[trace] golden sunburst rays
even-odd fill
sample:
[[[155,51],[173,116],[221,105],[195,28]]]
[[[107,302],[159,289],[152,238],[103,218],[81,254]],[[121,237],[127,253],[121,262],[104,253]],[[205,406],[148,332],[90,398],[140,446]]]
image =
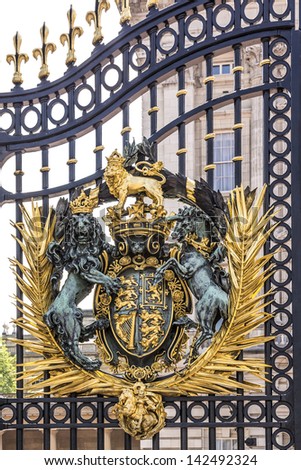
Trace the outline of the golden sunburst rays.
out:
[[[254,334],[271,316],[263,310],[269,303],[267,299],[271,292],[263,293],[264,283],[272,274],[271,258],[273,254],[261,255],[262,249],[273,228],[267,228],[273,217],[271,210],[261,216],[266,188],[263,188],[255,203],[240,187],[233,190],[228,203],[230,216],[225,243],[228,253],[229,270],[231,285],[229,315],[228,319],[214,336],[210,345],[190,366],[165,379],[154,381],[148,387],[149,391],[168,396],[207,394],[236,393],[238,388],[249,392],[258,389],[258,381],[264,380],[266,365],[260,360],[252,358],[238,359],[239,353],[248,348],[261,345],[272,338]],[[128,381],[101,371],[89,372],[82,370],[66,358],[51,333],[43,322],[43,316],[49,306],[51,299],[51,288],[50,279],[52,267],[46,256],[47,247],[53,236],[55,221],[54,213],[52,209],[44,225],[42,221],[39,207],[32,205],[32,216],[23,207],[24,224],[16,225],[24,241],[18,241],[24,253],[27,262],[26,266],[16,260],[12,261],[13,266],[22,272],[23,278],[16,274],[18,284],[27,300],[16,299],[23,317],[14,322],[32,336],[16,342],[40,355],[38,359],[24,364],[23,376],[27,393],[37,396],[41,394],[43,387],[49,387],[51,394],[58,396],[65,396],[71,393],[91,395],[119,396],[123,389],[130,385]],[[244,372],[248,378],[253,375],[252,381],[237,382],[235,372]],[[44,379],[44,371],[48,371],[48,380]]]
[[[264,380],[266,366],[262,361],[252,358],[241,360],[236,359],[240,352],[248,348],[261,345],[273,338],[260,335],[251,335],[255,330],[271,318],[271,314],[266,313],[264,309],[269,303],[267,299],[271,292],[262,293],[264,288],[265,281],[271,276],[273,267],[268,263],[274,254],[261,255],[262,249],[274,227],[267,229],[273,217],[271,210],[260,216],[264,201],[266,186],[261,192],[254,204],[245,193],[243,187],[233,189],[228,203],[230,218],[225,243],[228,252],[229,270],[231,286],[229,317],[218,333],[214,336],[210,346],[191,366],[175,377],[169,378],[153,385],[150,390],[166,395],[192,395],[202,393],[223,393],[236,392],[237,388],[251,391],[261,388],[257,380]],[[237,381],[234,372],[243,372],[256,378],[255,382],[244,381],[243,383]]]

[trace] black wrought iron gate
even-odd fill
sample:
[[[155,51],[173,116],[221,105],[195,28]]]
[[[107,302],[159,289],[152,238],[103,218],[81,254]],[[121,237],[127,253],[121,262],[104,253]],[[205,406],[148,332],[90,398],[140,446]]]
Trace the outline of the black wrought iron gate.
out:
[[[97,44],[89,58],[77,67],[71,65],[61,78],[51,83],[43,79],[35,89],[25,90],[18,85],[10,92],[0,94],[2,128],[0,134],[1,168],[14,161],[15,190],[8,180],[0,188],[0,204],[15,203],[16,222],[23,220],[18,203],[34,198],[41,200],[46,215],[52,197],[72,191],[77,186],[99,180],[102,176],[105,134],[109,121],[119,113],[123,146],[130,140],[135,117],[130,114],[132,103],[139,95],[149,102],[148,117],[144,116],[144,123],[161,159],[160,146],[173,133],[178,141],[178,171],[185,175],[189,157],[186,146],[187,132],[190,123],[205,117],[206,127],[199,137],[206,141],[206,166],[209,184],[213,184],[215,111],[227,105],[233,112],[235,184],[240,184],[243,170],[242,156],[243,148],[242,111],[244,100],[258,98],[262,115],[262,180],[268,184],[268,206],[275,205],[280,211],[276,217],[279,223],[266,249],[275,251],[276,272],[267,288],[277,288],[271,307],[275,317],[266,325],[266,334],[276,337],[256,354],[264,355],[268,381],[262,394],[254,395],[216,396],[184,397],[164,400],[168,411],[167,430],[172,431],[177,447],[183,449],[191,448],[193,440],[202,434],[202,448],[217,449],[222,438],[221,430],[226,431],[238,449],[262,447],[269,449],[301,448],[301,408],[298,400],[301,395],[301,253],[299,246],[301,235],[301,216],[300,113],[301,33],[298,27],[298,1],[236,1],[176,0],[168,8],[160,9],[153,5],[144,20],[130,27],[125,23],[119,36],[107,45]],[[24,433],[32,428],[42,430],[45,450],[51,447],[51,429],[67,429],[70,434],[70,449],[77,449],[77,432],[88,428],[96,431],[95,448],[104,449],[107,429],[116,428],[117,424],[110,414],[110,408],[116,399],[98,397],[88,398],[72,397],[65,399],[47,398],[29,399],[19,389],[16,399],[0,399],[0,430],[16,430],[16,449],[24,448]],[[172,76],[177,84],[178,113],[173,119],[159,126],[158,86]],[[188,107],[185,86],[185,77],[189,69],[203,63],[205,71],[203,83],[207,97],[195,107]],[[217,95],[214,88],[215,59],[231,51],[233,87],[228,93]],[[260,80],[248,86],[242,84],[243,69],[242,57],[247,48],[252,55],[255,46],[259,47],[258,69],[262,71]],[[54,150],[59,145],[61,149],[60,160],[64,158],[68,166],[68,180],[59,185],[50,177],[55,165]],[[29,164],[30,172],[23,171],[28,159],[34,160],[34,155],[39,155],[40,189],[26,190],[35,170]],[[80,177],[77,168],[87,134],[95,141],[85,145],[84,176]],[[152,449],[165,447],[163,431],[153,438]],[[17,346],[17,363],[23,364],[24,352],[22,346]],[[85,162],[94,157],[94,171],[85,170]],[[133,444],[130,436],[124,435],[124,447],[129,450]],[[55,412],[59,407],[63,414],[58,418]],[[22,330],[17,330],[17,338],[22,339]],[[89,410],[89,416],[81,414],[84,408]],[[22,258],[17,245],[16,259]]]

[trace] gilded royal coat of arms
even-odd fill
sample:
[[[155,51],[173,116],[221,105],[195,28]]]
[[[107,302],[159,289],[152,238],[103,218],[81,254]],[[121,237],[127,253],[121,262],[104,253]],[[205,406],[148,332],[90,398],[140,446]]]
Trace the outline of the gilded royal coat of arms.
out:
[[[28,392],[38,395],[42,387],[49,386],[50,393],[61,396],[69,394],[119,396],[115,412],[123,429],[137,439],[150,438],[166,424],[162,396],[193,395],[204,393],[229,393],[243,388],[249,391],[257,386],[249,381],[237,384],[234,372],[242,370],[257,377],[264,375],[264,363],[237,359],[241,350],[270,339],[260,335],[252,336],[252,331],[271,317],[264,312],[265,300],[262,288],[270,273],[269,262],[271,255],[260,256],[260,252],[272,229],[265,229],[273,217],[271,212],[260,215],[265,188],[255,202],[255,192],[241,187],[233,190],[227,204],[221,194],[211,189],[204,180],[196,181],[169,172],[153,155],[152,147],[145,138],[141,144],[127,146],[123,156],[116,150],[108,157],[102,183],[93,188],[77,188],[70,201],[61,197],[55,210],[51,210],[46,221],[42,220],[40,208],[33,204],[32,215],[23,207],[24,224],[16,225],[24,240],[20,243],[26,258],[26,263],[12,262],[24,276],[17,276],[17,280],[28,301],[18,301],[23,317],[15,322],[34,337],[21,343],[43,357],[25,368],[24,379]],[[80,302],[94,290],[94,322],[87,324]],[[115,201],[107,210],[104,220],[110,234],[106,234],[92,211],[103,203]],[[97,346],[98,358],[87,357],[80,344],[91,339]],[[183,202],[177,213],[167,213],[164,203],[166,198],[178,199]],[[44,370],[49,372],[49,379],[44,377]]]

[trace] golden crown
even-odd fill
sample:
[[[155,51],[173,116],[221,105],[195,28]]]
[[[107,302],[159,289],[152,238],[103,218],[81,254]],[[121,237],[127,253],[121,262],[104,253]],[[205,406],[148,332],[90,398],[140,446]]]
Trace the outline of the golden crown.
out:
[[[88,194],[82,189],[80,194],[75,200],[70,202],[69,206],[72,213],[72,214],[85,213],[92,213],[94,208],[98,207],[98,199],[99,187],[90,190],[89,194]]]

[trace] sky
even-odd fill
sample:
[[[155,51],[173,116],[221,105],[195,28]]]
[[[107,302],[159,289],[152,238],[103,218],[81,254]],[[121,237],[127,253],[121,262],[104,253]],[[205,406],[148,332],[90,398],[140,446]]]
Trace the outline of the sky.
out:
[[[75,26],[81,26],[84,30],[84,34],[76,40],[75,46],[78,65],[89,57],[93,49],[92,41],[94,28],[94,24],[90,27],[84,18],[89,10],[94,10],[95,0],[33,0],[12,0],[0,2],[0,16],[1,20],[0,37],[0,92],[8,92],[13,88],[12,79],[14,68],[6,62],[6,54],[14,54],[13,37],[17,30],[22,38],[21,53],[27,53],[30,59],[26,64],[22,63],[23,89],[35,88],[39,82],[38,75],[40,67],[40,58],[37,62],[32,55],[32,49],[41,47],[40,29],[44,21],[49,30],[48,42],[56,43],[57,49],[54,54],[49,54],[49,65],[50,75],[49,80],[54,80],[63,75],[66,69],[65,62],[67,51],[67,46],[63,47],[59,40],[61,33],[67,33],[69,29],[67,15],[71,2],[77,14]],[[10,297],[15,291],[13,275],[10,271],[8,258],[14,256],[15,250],[14,242],[11,236],[13,230],[8,222],[14,217],[14,205],[6,204],[0,210],[0,228],[1,232],[0,255],[0,271],[1,275],[0,288],[0,336],[4,322],[8,324],[11,318],[15,316],[15,310]],[[115,2],[111,1],[111,7],[109,11],[103,14],[103,24],[104,42],[106,43],[115,38],[120,29],[119,16]],[[4,187],[9,190],[14,190],[14,162],[11,158],[1,171],[0,176]],[[116,123],[112,122],[111,127],[111,132],[106,133],[106,147],[109,153],[116,148],[115,129]],[[29,181],[30,187],[26,187],[26,183],[24,178],[24,191],[32,189],[40,189],[40,175],[37,170],[38,180],[34,177]],[[31,171],[30,165],[36,155],[32,155],[31,160],[24,158],[25,165],[24,169],[25,173]],[[57,178],[57,184],[62,184],[60,171],[51,171],[51,178]],[[133,135],[138,140],[142,131],[138,123],[137,128],[133,130]],[[118,128],[118,135],[120,141],[120,128]],[[80,162],[77,166],[81,169]]]

